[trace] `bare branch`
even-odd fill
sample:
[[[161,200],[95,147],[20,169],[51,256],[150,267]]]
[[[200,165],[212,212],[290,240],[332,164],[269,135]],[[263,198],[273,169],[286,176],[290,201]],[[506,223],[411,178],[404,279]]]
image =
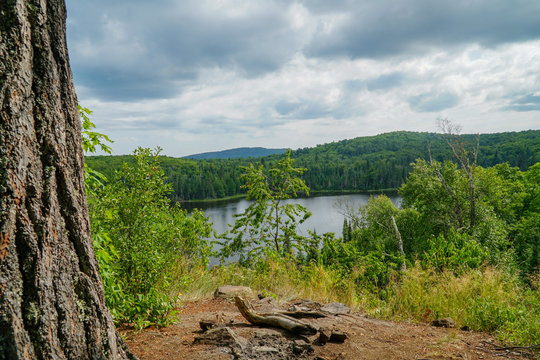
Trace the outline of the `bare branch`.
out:
[[[406,269],[406,265],[404,255],[405,257],[403,246],[402,238],[396,223],[395,218],[393,215],[391,217],[393,226],[395,231],[397,240],[398,246],[400,253],[403,258],[402,266],[401,267],[401,271],[405,271]]]

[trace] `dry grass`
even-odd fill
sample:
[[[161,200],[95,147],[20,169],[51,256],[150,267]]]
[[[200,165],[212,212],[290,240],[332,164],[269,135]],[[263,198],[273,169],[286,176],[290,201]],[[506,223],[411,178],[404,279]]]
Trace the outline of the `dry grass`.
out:
[[[249,286],[256,292],[273,295],[281,300],[288,300],[296,298],[306,298],[325,303],[337,301],[342,302],[358,310],[358,303],[353,282],[339,281],[339,273],[326,269],[322,266],[315,265],[307,267],[302,271],[295,265],[277,261],[270,261],[265,264],[264,270],[248,268],[233,264],[223,267],[215,267],[211,270],[195,269],[190,270],[188,275],[182,276],[190,281],[180,281],[176,280],[173,292],[181,292],[184,300],[197,300],[211,296],[215,289],[224,284]]]
[[[279,301],[285,301],[295,298],[306,298],[323,303],[342,302],[357,311],[367,312],[371,316],[388,319],[427,322],[439,317],[453,317],[457,327],[468,325],[473,330],[493,332],[502,339],[514,343],[529,345],[540,341],[540,303],[538,290],[526,292],[515,278],[496,268],[487,267],[480,270],[472,270],[457,276],[450,272],[442,273],[424,269],[419,264],[409,269],[401,279],[393,279],[390,285],[385,289],[386,295],[381,298],[380,294],[371,292],[354,284],[355,275],[344,276],[337,272],[319,265],[312,265],[300,268],[291,262],[277,261],[269,261],[260,268],[248,268],[233,264],[223,267],[216,267],[211,270],[193,269],[183,278],[188,278],[179,289],[184,300],[196,300],[210,296],[217,287],[225,284],[249,286],[256,292],[276,297]]]

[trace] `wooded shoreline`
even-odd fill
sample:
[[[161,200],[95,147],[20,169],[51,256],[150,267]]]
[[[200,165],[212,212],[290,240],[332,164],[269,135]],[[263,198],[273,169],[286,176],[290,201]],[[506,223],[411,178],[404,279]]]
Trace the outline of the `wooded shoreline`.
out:
[[[399,188],[406,180],[411,170],[411,164],[418,158],[428,160],[431,154],[433,159],[439,161],[452,160],[453,156],[439,134],[398,131],[369,137],[362,137],[291,151],[295,166],[307,169],[301,177],[309,188],[311,194],[332,193],[350,193],[381,192]],[[242,168],[251,164],[259,164],[267,169],[280,159],[280,155],[272,155],[260,158],[218,159],[197,160],[160,156],[159,159],[168,181],[173,186],[172,201],[203,201],[241,198],[244,194],[239,176],[242,172]],[[528,130],[526,131],[479,135],[478,166],[489,167],[505,162],[524,171],[540,160],[540,130]],[[126,163],[131,164],[134,159],[128,155],[86,157],[87,165],[109,178]],[[466,143],[475,143],[476,135],[463,135],[459,138]]]
[[[398,188],[392,188],[390,189],[364,190],[344,190],[340,191],[332,190],[327,190],[311,191],[309,196],[301,196],[304,194],[299,194],[298,199],[306,198],[321,197],[325,196],[344,195],[379,195],[383,194],[389,196],[394,196],[398,194]],[[209,205],[225,203],[242,199],[246,198],[246,194],[238,194],[240,195],[228,196],[223,198],[211,199],[203,199],[183,200],[177,201],[177,203],[184,204],[207,204]]]

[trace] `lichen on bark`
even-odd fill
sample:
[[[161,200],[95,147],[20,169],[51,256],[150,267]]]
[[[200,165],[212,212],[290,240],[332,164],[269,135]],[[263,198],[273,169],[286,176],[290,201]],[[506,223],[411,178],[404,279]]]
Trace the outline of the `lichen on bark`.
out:
[[[65,31],[66,10],[64,0],[11,0],[0,2],[0,234],[0,359],[120,359],[133,357],[126,349],[123,341],[114,328],[111,316],[105,305],[103,289],[91,241],[88,214],[84,190],[83,157],[81,146],[81,129],[66,44]]]

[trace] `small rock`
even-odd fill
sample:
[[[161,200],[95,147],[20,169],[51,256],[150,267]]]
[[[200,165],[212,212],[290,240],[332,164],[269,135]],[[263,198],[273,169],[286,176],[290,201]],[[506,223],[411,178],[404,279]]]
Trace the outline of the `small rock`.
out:
[[[266,341],[274,341],[282,338],[282,334],[278,331],[276,329],[268,328],[262,328],[260,329],[256,329],[255,332],[254,338],[256,339],[260,339]]]
[[[301,308],[307,308],[313,310],[318,310],[323,306],[319,303],[311,300],[305,299],[300,299],[291,303],[291,304],[299,306]]]
[[[337,315],[346,314],[350,313],[351,309],[345,305],[341,303],[333,302],[335,303],[330,303],[325,305],[321,308],[321,312],[322,311],[329,313],[333,315]]]
[[[262,299],[260,294],[259,296],[259,300],[256,302],[259,304],[275,304],[277,303],[275,299],[272,297],[262,297]]]
[[[348,338],[347,334],[343,332],[334,330],[335,331],[332,331],[329,341],[329,342],[342,343]]]
[[[319,345],[323,345],[327,343],[330,339],[332,333],[329,329],[325,328],[320,328],[319,331],[319,335],[316,340],[316,343]]]
[[[216,326],[217,325],[217,321],[212,319],[201,319],[199,322],[200,328],[204,331],[206,331]]]
[[[221,298],[231,300],[229,299],[234,299],[235,296],[240,296],[244,298],[250,299],[254,299],[254,294],[251,288],[243,286],[224,285],[216,289],[214,293],[214,298]]]
[[[260,312],[265,312],[269,313],[274,311],[279,308],[279,306],[277,302],[274,298],[270,297],[266,297],[261,299],[251,304]]]
[[[308,343],[303,340],[295,340],[293,343],[293,352],[295,355],[299,355],[305,352],[310,353],[314,351],[313,347]]]
[[[255,352],[260,353],[265,353],[270,354],[274,353],[279,353],[279,350],[273,347],[267,346],[255,346],[251,349]]]
[[[453,319],[448,317],[449,318],[445,318],[437,319],[431,322],[431,325],[437,327],[453,328],[455,325]]]
[[[196,344],[204,344],[222,346],[229,346],[233,348],[237,348],[244,349],[247,343],[247,340],[233,332],[230,328],[226,327],[221,327],[215,328],[209,330],[202,335],[195,338],[193,342]]]

